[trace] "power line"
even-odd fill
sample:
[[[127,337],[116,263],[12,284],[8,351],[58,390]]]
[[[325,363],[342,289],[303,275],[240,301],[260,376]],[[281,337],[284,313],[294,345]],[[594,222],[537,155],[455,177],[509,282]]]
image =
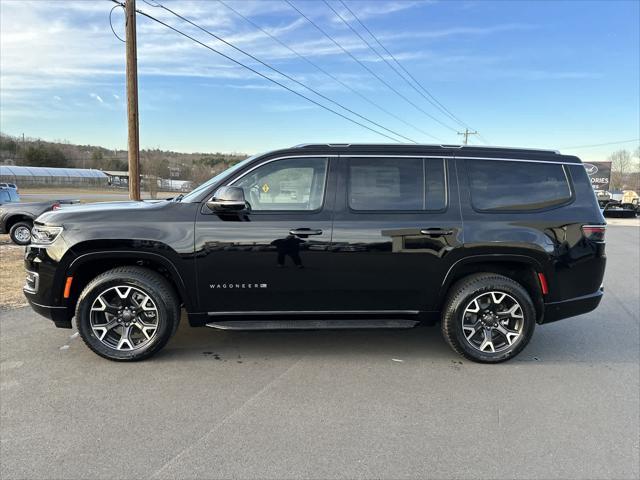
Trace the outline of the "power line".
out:
[[[422,113],[436,122],[441,123],[441,121],[417,105],[392,86],[346,49],[323,29],[301,11],[289,0],[284,1],[290,6],[339,48],[369,73],[382,83],[393,92]],[[450,127],[446,126],[451,130],[456,131]]]
[[[437,106],[452,119],[464,127],[471,129],[471,127],[461,120],[448,109],[408,71],[386,47],[382,44],[378,38],[360,19],[349,7],[343,0],[340,0],[341,3],[357,21],[369,34],[375,41],[409,77],[415,84],[419,86],[422,91],[427,94],[430,98],[429,102]],[[380,57],[388,63],[382,56]]]
[[[315,68],[319,71],[335,81],[381,111],[421,133],[429,137],[434,138],[431,134],[405,120],[381,106],[346,83],[341,80],[337,77],[288,45],[241,13],[236,10],[231,6],[227,4],[224,0],[217,1],[249,23],[282,46]]]
[[[609,142],[597,144],[571,146],[559,147],[565,149],[577,149],[590,148],[604,146],[620,144],[631,143],[636,142],[640,142],[640,138],[625,140]]]
[[[313,88],[308,86],[302,82],[276,68],[248,52],[238,47],[216,34],[199,25],[187,18],[167,7],[161,4],[156,2],[155,7],[159,7],[167,11],[178,18],[186,22],[211,36],[219,41],[259,63],[271,70],[313,93],[321,98],[366,121],[396,136],[413,143],[417,143],[416,141],[384,126],[358,113],[325,95]]]
[[[397,143],[397,139],[376,130],[326,106],[298,92],[278,81],[239,61],[200,41],[188,34],[152,16],[141,10],[137,10],[138,13],[157,23],[158,23],[183,36],[208,49],[234,63],[273,83],[298,96],[346,120],[362,127],[368,130],[391,140]],[[111,0],[113,2],[125,6],[116,0]]]
[[[119,40],[124,43],[126,43],[126,41],[119,36],[116,32],[113,26],[112,17],[113,11],[117,8],[125,8],[121,5],[116,5],[110,10],[109,17],[109,21],[112,32],[115,37]]]
[[[427,97],[410,82],[406,78],[401,72],[382,55],[337,11],[327,0],[323,0],[326,6],[366,45],[369,49],[389,66],[396,74],[429,103],[437,108],[439,108],[437,104]],[[451,130],[455,131],[456,129],[439,120],[436,120],[443,126]],[[349,8],[342,2],[343,4],[356,19],[362,24]]]

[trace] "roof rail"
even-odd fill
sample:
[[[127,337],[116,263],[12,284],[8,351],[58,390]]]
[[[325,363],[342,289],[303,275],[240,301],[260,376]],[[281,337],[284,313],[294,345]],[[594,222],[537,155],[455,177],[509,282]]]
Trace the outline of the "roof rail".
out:
[[[424,147],[437,147],[447,149],[497,149],[512,150],[531,151],[552,153],[556,154],[560,154],[560,150],[520,147],[515,147],[491,145],[473,145],[451,144],[415,144],[393,143],[306,143],[293,146],[292,148],[320,147],[324,146],[329,147],[342,147],[342,148],[354,146],[401,146]]]

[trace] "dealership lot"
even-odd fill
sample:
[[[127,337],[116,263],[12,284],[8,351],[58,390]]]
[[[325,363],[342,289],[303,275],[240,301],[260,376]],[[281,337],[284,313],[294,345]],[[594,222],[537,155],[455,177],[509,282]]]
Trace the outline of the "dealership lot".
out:
[[[84,346],[74,330],[60,330],[27,308],[0,311],[0,411],[0,478],[327,478],[637,478],[639,474],[640,384],[639,221],[612,221],[607,236],[608,266],[603,304],[593,313],[538,328],[528,349],[511,362],[494,366],[473,364],[454,354],[441,338],[438,327],[399,331],[299,332],[242,333],[188,328],[185,321],[168,347],[150,361],[134,364],[116,364],[99,358]]]

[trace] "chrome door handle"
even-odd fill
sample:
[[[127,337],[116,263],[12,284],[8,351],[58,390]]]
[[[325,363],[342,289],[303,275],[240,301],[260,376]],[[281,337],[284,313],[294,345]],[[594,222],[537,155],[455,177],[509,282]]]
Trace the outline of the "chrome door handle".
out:
[[[297,229],[293,229],[289,231],[289,234],[292,235],[296,236],[303,235],[320,235],[324,232],[320,229],[299,228]]]
[[[435,236],[441,236],[450,235],[454,233],[453,230],[442,229],[438,228],[430,228],[428,229],[421,229],[420,232],[422,235]]]

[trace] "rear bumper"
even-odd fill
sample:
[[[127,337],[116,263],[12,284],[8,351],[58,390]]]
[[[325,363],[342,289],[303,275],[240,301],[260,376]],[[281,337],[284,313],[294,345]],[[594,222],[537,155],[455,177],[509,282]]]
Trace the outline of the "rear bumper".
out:
[[[546,303],[544,307],[544,315],[541,323],[548,323],[567,318],[587,313],[596,309],[601,301],[604,294],[604,288],[602,287],[595,292],[591,294],[563,301],[550,303]]]

